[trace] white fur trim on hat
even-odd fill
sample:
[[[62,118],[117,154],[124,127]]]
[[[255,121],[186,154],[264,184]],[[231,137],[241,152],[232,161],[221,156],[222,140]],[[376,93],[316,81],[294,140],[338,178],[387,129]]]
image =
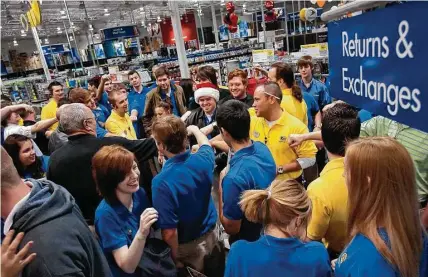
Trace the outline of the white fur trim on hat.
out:
[[[207,87],[205,88],[200,88],[196,90],[194,94],[195,100],[195,102],[199,104],[199,98],[205,96],[209,96],[215,99],[216,102],[220,101],[219,100],[219,91],[213,88]]]

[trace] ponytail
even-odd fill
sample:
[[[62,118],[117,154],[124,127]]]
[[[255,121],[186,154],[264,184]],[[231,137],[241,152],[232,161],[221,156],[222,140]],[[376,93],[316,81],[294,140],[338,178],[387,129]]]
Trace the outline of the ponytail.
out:
[[[269,194],[268,189],[264,190],[249,190],[244,192],[241,199],[240,204],[241,208],[244,213],[246,218],[250,221],[256,223],[262,223],[266,222],[267,203]]]
[[[291,90],[292,88],[292,95],[300,102],[302,102],[303,98],[303,95],[301,89],[298,85],[294,84],[293,83]]]
[[[307,225],[309,221],[312,209],[310,200],[303,186],[295,180],[275,180],[266,190],[249,190],[244,192],[239,203],[246,218],[250,221],[256,223],[260,223],[265,226],[270,225],[275,225],[289,235],[301,238],[305,237]],[[296,231],[296,225],[300,229]]]

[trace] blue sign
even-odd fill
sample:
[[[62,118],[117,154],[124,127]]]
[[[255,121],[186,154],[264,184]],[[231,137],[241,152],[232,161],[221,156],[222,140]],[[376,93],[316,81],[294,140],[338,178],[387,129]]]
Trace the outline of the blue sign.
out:
[[[358,107],[392,119],[423,131],[428,132],[428,124],[426,120],[428,116],[428,76],[426,68],[428,61],[428,36],[421,34],[427,34],[426,24],[421,24],[421,20],[426,17],[428,9],[428,2],[410,2],[376,10],[355,17],[328,23],[328,40],[331,86],[331,93],[333,97],[343,100]]]
[[[110,40],[119,38],[130,37],[139,36],[138,28],[135,26],[122,26],[118,27],[105,29],[100,30],[100,32],[102,40]]]
[[[55,45],[50,45],[42,46],[43,53],[46,55],[46,54],[57,53],[61,53],[67,50],[65,49],[63,44],[57,44]]]

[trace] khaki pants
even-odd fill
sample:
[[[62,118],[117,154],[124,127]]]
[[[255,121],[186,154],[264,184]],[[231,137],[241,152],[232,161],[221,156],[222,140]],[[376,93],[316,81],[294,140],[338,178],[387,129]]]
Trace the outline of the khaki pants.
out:
[[[189,266],[198,271],[208,273],[205,269],[205,265],[213,264],[214,260],[219,261],[223,261],[224,265],[224,252],[222,244],[219,241],[219,231],[217,225],[215,228],[196,240],[184,244],[180,244],[178,248],[178,255],[177,259],[181,262],[186,266]],[[214,276],[218,274],[208,275],[209,277]],[[215,262],[216,267],[219,267],[217,262]],[[222,273],[217,276],[223,276]]]

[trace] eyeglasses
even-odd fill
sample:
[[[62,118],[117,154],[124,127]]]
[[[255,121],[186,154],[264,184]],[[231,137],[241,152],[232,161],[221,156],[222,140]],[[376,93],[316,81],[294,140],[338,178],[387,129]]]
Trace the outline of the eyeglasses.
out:
[[[265,94],[273,97],[279,100],[280,100],[280,98],[272,94],[265,91],[263,91],[264,93]]]

